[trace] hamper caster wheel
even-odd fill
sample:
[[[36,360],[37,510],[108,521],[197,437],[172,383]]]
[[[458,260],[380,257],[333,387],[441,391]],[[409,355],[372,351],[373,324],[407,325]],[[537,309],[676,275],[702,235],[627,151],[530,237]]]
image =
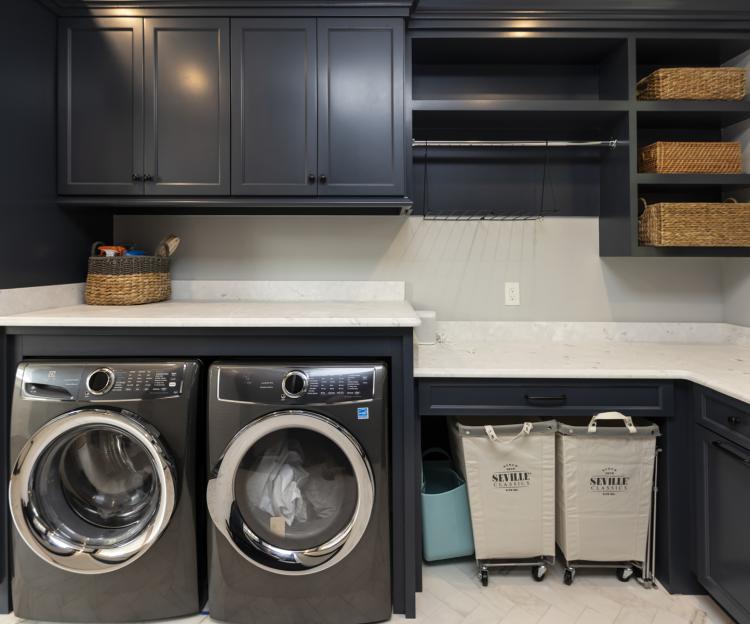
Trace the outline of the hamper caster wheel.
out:
[[[487,569],[483,569],[480,571],[480,575],[481,583],[483,587],[487,587],[488,586],[489,578],[489,573]]]
[[[566,568],[564,572],[564,583],[569,586],[572,585],[575,578],[576,573],[575,569],[571,568]]]
[[[547,572],[547,565],[540,565],[538,566],[533,566],[531,569],[532,577],[535,581],[540,582],[544,579]]]
[[[628,582],[633,575],[634,571],[632,567],[626,567],[622,568],[619,568],[616,570],[616,574],[619,581],[624,582]]]

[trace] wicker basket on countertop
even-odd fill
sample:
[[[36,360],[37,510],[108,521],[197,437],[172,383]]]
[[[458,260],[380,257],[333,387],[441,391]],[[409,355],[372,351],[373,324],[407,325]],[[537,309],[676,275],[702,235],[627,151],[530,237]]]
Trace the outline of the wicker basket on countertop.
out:
[[[739,174],[743,172],[743,158],[741,145],[737,142],[656,142],[641,149],[639,153],[639,171],[643,173],[673,174],[684,173],[719,174]]]
[[[170,258],[158,256],[131,256],[93,257],[88,258],[88,272],[85,291],[85,302],[90,305],[134,305],[151,303],[168,300],[171,294]]]
[[[637,83],[638,100],[673,100],[740,101],[745,99],[746,93],[747,71],[743,68],[724,67],[720,68],[665,68],[657,70]]]
[[[640,199],[645,208],[639,219],[639,240],[642,245],[658,247],[750,247],[750,203],[738,203],[734,200],[724,203],[673,203],[663,202],[650,204]]]

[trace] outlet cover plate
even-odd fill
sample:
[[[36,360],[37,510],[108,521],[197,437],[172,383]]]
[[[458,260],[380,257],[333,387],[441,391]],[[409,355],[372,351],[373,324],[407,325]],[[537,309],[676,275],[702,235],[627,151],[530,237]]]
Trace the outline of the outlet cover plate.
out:
[[[520,282],[505,282],[505,306],[521,306],[520,291]]]

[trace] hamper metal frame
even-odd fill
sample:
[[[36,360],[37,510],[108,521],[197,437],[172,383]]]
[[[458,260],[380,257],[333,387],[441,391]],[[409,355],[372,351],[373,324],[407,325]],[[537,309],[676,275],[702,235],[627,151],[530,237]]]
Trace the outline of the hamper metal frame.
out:
[[[590,569],[630,569],[634,568],[640,570],[640,576],[635,576],[638,583],[646,589],[656,589],[655,569],[656,563],[656,531],[658,487],[658,469],[659,459],[662,449],[657,446],[654,461],[652,493],[652,503],[648,529],[645,561],[629,561],[599,562],[580,560],[568,560],[561,551],[561,558],[565,566],[565,584],[571,585],[575,577],[577,568]],[[632,573],[623,578],[618,574],[619,579],[627,582],[633,574]]]

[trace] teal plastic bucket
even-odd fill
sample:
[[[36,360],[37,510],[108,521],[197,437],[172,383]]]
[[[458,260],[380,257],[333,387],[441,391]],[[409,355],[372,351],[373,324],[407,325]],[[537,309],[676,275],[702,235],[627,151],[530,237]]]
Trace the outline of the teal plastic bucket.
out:
[[[474,553],[474,543],[473,539],[467,487],[463,479],[454,469],[448,453],[441,449],[430,449],[424,453],[422,466],[423,474],[421,493],[422,517],[423,557],[427,562],[469,556]],[[426,456],[438,454],[443,458],[439,460],[428,460]]]

